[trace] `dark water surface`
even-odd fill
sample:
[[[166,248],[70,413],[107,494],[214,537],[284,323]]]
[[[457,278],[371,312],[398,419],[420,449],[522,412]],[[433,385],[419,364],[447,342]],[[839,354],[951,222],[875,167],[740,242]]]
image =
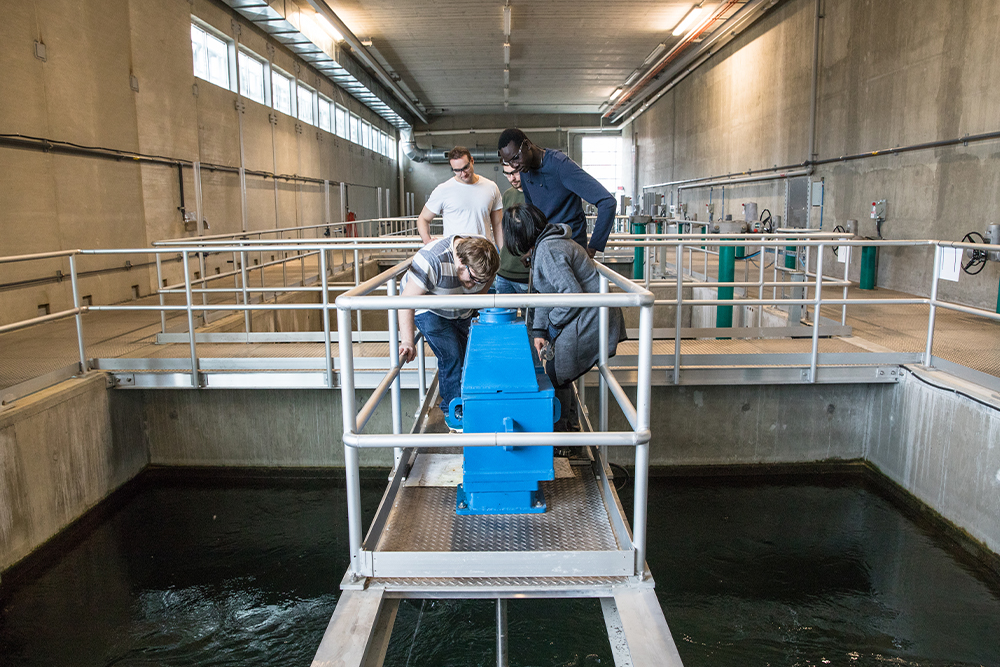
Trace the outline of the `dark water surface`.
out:
[[[651,479],[648,562],[657,582],[657,592],[685,665],[903,665],[907,666],[1000,665],[1000,595],[995,584],[944,540],[911,520],[856,477]],[[146,475],[136,493],[61,550],[56,558],[14,586],[7,585],[0,603],[0,666],[52,665],[309,665],[335,606],[339,583],[347,566],[346,503],[342,481],[277,477],[238,481],[226,476],[188,481]],[[494,604],[489,601],[402,601],[385,665],[393,666],[494,665]],[[511,665],[614,665],[597,600],[511,600],[508,607]],[[385,482],[377,479],[362,485],[366,525],[378,504]],[[623,503],[630,507],[630,489],[624,490]]]

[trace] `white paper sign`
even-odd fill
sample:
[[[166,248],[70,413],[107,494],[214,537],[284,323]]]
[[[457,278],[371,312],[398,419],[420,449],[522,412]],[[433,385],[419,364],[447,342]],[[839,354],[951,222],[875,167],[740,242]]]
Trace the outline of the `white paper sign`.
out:
[[[835,247],[836,251],[836,261],[840,263],[850,262],[850,256],[851,246],[839,246]]]
[[[958,282],[962,264],[963,250],[959,248],[941,248],[940,257],[940,278],[946,280]]]

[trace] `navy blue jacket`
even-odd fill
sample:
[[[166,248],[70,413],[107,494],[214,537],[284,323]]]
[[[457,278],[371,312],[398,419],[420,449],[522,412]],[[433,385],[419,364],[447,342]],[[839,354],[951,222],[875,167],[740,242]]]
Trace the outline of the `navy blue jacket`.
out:
[[[599,251],[604,250],[613,225],[616,208],[615,198],[600,183],[562,152],[546,148],[540,167],[536,170],[522,172],[522,186],[526,201],[538,207],[545,215],[550,224],[569,224],[573,232],[573,240],[587,248],[587,226],[581,198],[596,206],[598,210],[594,231],[590,240],[590,246]]]

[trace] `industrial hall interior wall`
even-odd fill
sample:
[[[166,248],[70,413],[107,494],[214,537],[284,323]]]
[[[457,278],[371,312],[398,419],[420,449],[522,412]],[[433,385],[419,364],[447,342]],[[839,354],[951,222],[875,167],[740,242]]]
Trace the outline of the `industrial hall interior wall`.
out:
[[[999,131],[1000,55],[996,35],[1000,27],[1000,4],[986,0],[957,3],[896,0],[787,0],[776,7],[662,97],[625,129],[625,137],[638,146],[638,186],[803,163],[810,158],[809,136],[814,21],[818,4],[820,12],[815,158],[820,160]],[[1000,221],[1000,153],[997,140],[975,143],[817,165],[811,179],[825,181],[822,229],[829,232],[849,219],[860,220],[862,235],[875,236],[870,204],[885,198],[888,216],[882,230],[884,238],[961,240],[966,233]],[[882,287],[925,296],[929,295],[933,248],[881,248],[877,282]],[[727,214],[742,220],[740,204],[750,200],[781,215],[785,184],[776,182],[726,187],[724,212],[718,186],[711,192],[717,218]],[[940,284],[940,297],[994,311],[1000,266],[991,262],[977,278]],[[684,191],[690,213],[705,221],[708,188]],[[853,253],[850,279],[858,281],[861,253]],[[828,249],[824,265],[835,265]],[[815,208],[813,226],[818,226],[819,208]]]
[[[240,167],[240,133],[236,93],[194,76],[191,36],[192,17],[231,39],[238,24],[240,43],[263,59],[273,47],[273,64],[322,94],[396,138],[397,130],[232,10],[211,0],[178,1],[110,0],[79,2],[57,0],[35,3],[5,3],[0,24],[0,135],[17,135],[235,168]],[[196,211],[193,169],[184,167],[183,203],[176,166],[0,146],[0,255],[15,255],[78,248],[144,248],[154,241],[196,235],[186,230],[180,208]],[[348,182],[348,205],[361,218],[376,218],[376,187],[387,189],[394,213],[398,202],[396,161],[244,97],[243,139],[246,170],[331,180],[331,221],[340,221],[339,181]],[[324,184],[247,175],[247,229],[256,230],[324,223],[326,212]],[[242,231],[239,174],[201,169],[207,235]],[[130,299],[138,283],[140,296],[149,294],[157,280],[151,256],[135,255],[130,271],[106,272],[87,280],[86,294],[92,294],[94,303],[112,303]],[[49,304],[52,312],[71,307],[65,286],[54,281],[15,291],[0,289],[0,324],[35,317],[38,304]],[[62,266],[59,260],[0,266],[0,285],[53,277]],[[82,258],[81,272],[123,267],[126,257]],[[181,280],[180,262],[166,262],[163,277],[172,283]],[[208,256],[206,273],[229,270],[223,256]],[[45,61],[35,56],[34,42],[44,43]]]
[[[36,394],[0,414],[0,571],[22,559],[148,465],[309,467],[342,465],[340,392],[317,390],[124,391],[112,389],[95,373]],[[937,389],[910,372],[896,385],[654,387],[652,464],[703,465],[864,460],[994,552],[1000,552],[1000,447],[998,411],[951,389]],[[42,3],[7,3],[0,24],[0,131],[207,163],[240,165],[236,95],[192,76],[191,14],[229,35],[234,13],[211,0],[110,0],[80,3],[52,0]],[[1000,130],[999,4],[985,0],[971,2],[824,0],[822,21],[815,153],[821,158]],[[785,0],[624,128],[626,187],[798,163],[808,160],[814,0]],[[0,146],[0,252],[5,255],[73,248],[143,247],[158,239],[184,236],[176,168]],[[885,198],[889,205],[885,237],[961,239],[965,232],[999,220],[1000,157],[995,143],[981,143],[817,166],[814,177],[825,181],[824,231],[851,218],[866,222],[871,201]],[[394,208],[398,201],[396,163],[311,127],[296,131],[297,121],[248,101],[243,114],[247,169],[348,181],[370,192],[377,186],[390,189]],[[272,180],[248,179],[249,229],[322,223],[321,196],[314,187],[278,180],[277,210]],[[929,289],[930,261],[923,249],[884,249],[879,265],[879,285],[922,295]],[[205,214],[213,233],[237,232],[241,224],[239,183],[235,174],[204,172]],[[35,317],[38,303],[51,303],[53,311],[69,307],[69,290],[55,283],[16,292],[0,290],[0,322]],[[991,262],[977,280],[941,284],[941,298],[994,309],[998,270]],[[94,303],[128,299],[139,274],[150,289],[156,272],[135,269],[96,278]],[[738,217],[740,201],[781,210],[781,182],[727,190],[725,212]],[[447,166],[405,162],[406,190],[417,190],[417,209],[432,186],[448,178]],[[310,85],[373,122],[374,115],[321,79]],[[559,125],[541,116],[516,120],[513,116],[484,119],[479,127]],[[258,54],[266,53],[267,37],[240,19],[242,41]],[[489,145],[492,136],[436,136],[435,144]],[[574,152],[578,137],[555,132],[537,141]],[[42,265],[35,276],[0,266],[0,284],[52,274]],[[294,56],[275,44],[275,63],[293,72]],[[707,190],[686,192],[692,213],[700,212]],[[186,208],[193,209],[192,170],[184,169]],[[385,405],[369,429],[388,430]],[[47,60],[34,57],[33,41],[46,43]],[[361,219],[375,214],[372,200],[357,207]],[[366,465],[386,465],[389,453],[364,459]],[[416,408],[413,390],[403,398],[406,415]],[[630,166],[630,142],[636,144],[637,173]],[[164,276],[173,283],[181,277],[176,264]],[[100,268],[101,258],[87,258],[83,269]],[[431,124],[470,125],[467,118]]]

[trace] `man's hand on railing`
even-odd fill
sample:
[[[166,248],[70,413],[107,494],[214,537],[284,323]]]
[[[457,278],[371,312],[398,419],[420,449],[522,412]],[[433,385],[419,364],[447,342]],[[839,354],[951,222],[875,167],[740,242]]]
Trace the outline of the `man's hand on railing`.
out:
[[[410,342],[401,342],[399,346],[399,351],[400,363],[403,364],[411,362],[416,358],[417,352],[414,343]]]

